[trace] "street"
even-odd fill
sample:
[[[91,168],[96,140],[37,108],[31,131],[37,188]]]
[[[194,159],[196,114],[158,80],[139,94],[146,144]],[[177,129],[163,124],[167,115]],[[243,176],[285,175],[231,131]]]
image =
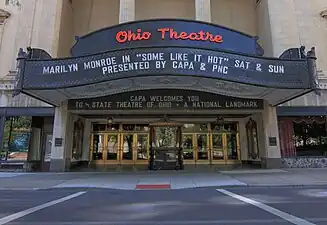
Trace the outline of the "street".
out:
[[[60,189],[38,190],[0,190],[0,225],[6,224],[11,225],[49,225],[53,224],[64,225],[74,224],[89,225],[122,224],[127,225],[140,224],[192,224],[196,225],[211,224],[232,224],[236,225],[247,224],[289,224],[310,225],[315,224],[320,225],[327,224],[327,188],[311,187],[257,187],[217,188],[213,187],[173,190],[133,190],[93,189]]]

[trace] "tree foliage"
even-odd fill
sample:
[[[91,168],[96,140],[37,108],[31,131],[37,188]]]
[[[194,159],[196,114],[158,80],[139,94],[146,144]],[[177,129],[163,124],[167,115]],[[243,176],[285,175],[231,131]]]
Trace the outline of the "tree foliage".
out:
[[[29,117],[19,116],[21,117],[8,117],[5,124],[5,130],[9,130],[10,128],[15,129],[29,129],[31,125],[31,118]]]

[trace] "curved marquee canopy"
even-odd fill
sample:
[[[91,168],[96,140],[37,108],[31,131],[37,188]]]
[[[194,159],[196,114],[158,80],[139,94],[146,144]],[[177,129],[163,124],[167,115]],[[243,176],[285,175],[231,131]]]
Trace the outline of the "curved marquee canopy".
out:
[[[266,99],[271,104],[276,105],[309,92],[316,88],[316,73],[314,51],[309,51],[309,57],[298,59],[291,59],[267,58],[248,54],[232,52],[215,48],[216,44],[224,40],[224,35],[204,32],[206,27],[198,27],[203,33],[189,32],[185,37],[189,39],[187,43],[179,47],[172,44],[166,46],[156,45],[150,46],[139,44],[147,40],[132,40],[134,36],[126,36],[132,39],[127,46],[122,45],[122,49],[116,49],[69,58],[49,59],[49,54],[37,53],[31,49],[26,53],[21,50],[19,54],[16,91],[25,93],[54,105],[69,99],[92,98],[133,91],[156,89],[177,89],[203,91],[221,95],[255,99]],[[206,48],[200,48],[199,42],[205,42]],[[108,37],[108,28],[104,31],[104,37]],[[197,40],[195,37],[204,39],[208,36],[207,40]],[[137,29],[130,26],[128,31]],[[103,39],[99,33],[98,41]],[[191,44],[196,41],[198,46]],[[39,55],[37,59],[32,55]],[[95,38],[90,34],[91,40]],[[130,43],[136,42],[134,46]],[[177,27],[181,27],[179,22]],[[207,48],[212,45],[212,49]]]

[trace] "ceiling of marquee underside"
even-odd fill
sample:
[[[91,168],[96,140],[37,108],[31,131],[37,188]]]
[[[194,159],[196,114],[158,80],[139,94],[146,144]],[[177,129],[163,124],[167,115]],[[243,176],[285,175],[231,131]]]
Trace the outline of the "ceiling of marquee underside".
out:
[[[192,77],[180,79],[178,77],[170,76],[165,76],[163,77],[139,77],[128,79],[124,79],[76,87],[72,87],[59,89],[35,90],[24,90],[25,93],[54,105],[58,105],[63,101],[70,99],[74,99],[91,98],[110,95],[125,92],[141,90],[156,89],[180,89],[202,91],[223,95],[243,98],[264,99],[274,106],[293,98],[309,92],[309,89],[282,89],[256,86],[247,84],[243,84],[220,80],[216,80],[205,78],[198,78]]]

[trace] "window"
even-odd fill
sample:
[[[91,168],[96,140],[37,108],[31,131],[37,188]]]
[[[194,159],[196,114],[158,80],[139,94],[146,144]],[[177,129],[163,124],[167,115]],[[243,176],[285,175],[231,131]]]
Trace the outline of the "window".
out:
[[[18,116],[20,117],[7,117],[5,124],[3,142],[3,147],[0,155],[2,160],[26,160],[28,152],[31,132],[31,126],[32,118],[30,117]]]
[[[293,123],[294,135],[293,140],[296,150],[296,156],[326,156],[327,154],[326,148],[327,144],[327,137],[326,120],[324,116],[320,117],[301,117],[293,119]]]

